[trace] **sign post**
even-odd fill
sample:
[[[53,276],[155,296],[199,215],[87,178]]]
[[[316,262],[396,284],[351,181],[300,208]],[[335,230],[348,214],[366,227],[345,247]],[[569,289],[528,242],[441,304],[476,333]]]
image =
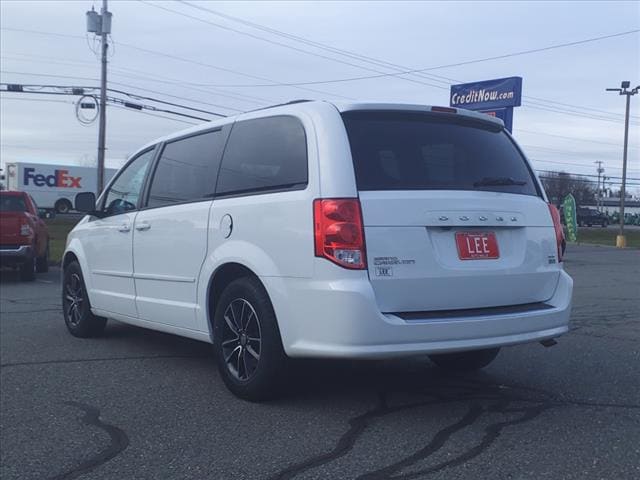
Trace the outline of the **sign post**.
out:
[[[576,242],[577,238],[577,228],[576,205],[575,199],[572,194],[568,194],[563,200],[562,207],[563,205],[563,213],[567,230],[567,240],[571,242]]]
[[[450,98],[450,106],[477,111],[499,118],[503,121],[507,130],[511,133],[513,124],[513,108],[521,105],[522,89],[522,77],[509,77],[505,78],[457,85],[451,85]]]

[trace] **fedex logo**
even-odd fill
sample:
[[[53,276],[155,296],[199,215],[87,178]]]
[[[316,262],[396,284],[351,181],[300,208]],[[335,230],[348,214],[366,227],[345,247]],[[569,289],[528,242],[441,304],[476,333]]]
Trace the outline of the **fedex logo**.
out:
[[[30,184],[30,180],[36,186],[43,186],[67,188],[82,188],[80,182],[83,177],[75,177],[68,175],[68,170],[55,170],[53,175],[36,174],[34,168],[28,167],[24,169],[24,174],[23,183],[25,186]]]

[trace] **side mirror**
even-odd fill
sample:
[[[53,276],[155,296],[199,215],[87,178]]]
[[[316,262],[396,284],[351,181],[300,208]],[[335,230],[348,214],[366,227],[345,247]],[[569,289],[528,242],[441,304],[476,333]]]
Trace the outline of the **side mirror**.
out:
[[[42,208],[38,208],[38,214],[39,218],[44,219],[51,219],[55,218],[55,213],[53,210]]]
[[[96,208],[96,198],[94,192],[81,192],[76,195],[74,205],[75,210],[80,212],[87,213],[94,212]]]

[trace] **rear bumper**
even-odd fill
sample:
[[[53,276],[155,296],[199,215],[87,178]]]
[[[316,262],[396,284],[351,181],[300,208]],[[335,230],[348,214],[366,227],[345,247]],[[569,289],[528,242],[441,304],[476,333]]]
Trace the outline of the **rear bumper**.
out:
[[[31,257],[33,253],[31,245],[12,245],[10,246],[0,245],[0,265],[13,265],[22,263]]]
[[[263,278],[276,312],[286,353],[292,357],[377,358],[460,351],[520,344],[554,338],[567,332],[570,317],[573,280],[562,270],[554,295],[546,303],[550,307],[545,309],[497,315],[481,315],[405,320],[393,314],[385,314],[378,311],[373,291],[366,276],[338,281],[319,281],[299,279]]]

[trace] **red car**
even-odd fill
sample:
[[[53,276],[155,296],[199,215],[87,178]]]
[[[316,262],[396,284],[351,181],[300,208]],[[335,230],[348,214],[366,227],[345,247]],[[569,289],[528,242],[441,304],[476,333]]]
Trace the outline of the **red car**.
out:
[[[34,280],[36,272],[48,272],[49,254],[49,235],[46,223],[40,218],[38,208],[30,195],[24,192],[12,191],[0,191],[0,266],[11,266],[19,269],[21,279],[27,281]]]

